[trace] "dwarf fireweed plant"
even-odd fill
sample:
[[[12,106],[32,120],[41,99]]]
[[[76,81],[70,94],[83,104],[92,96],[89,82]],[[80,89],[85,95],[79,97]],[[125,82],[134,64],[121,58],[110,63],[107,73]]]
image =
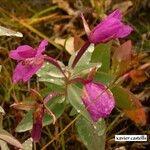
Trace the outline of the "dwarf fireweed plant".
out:
[[[46,90],[37,91],[33,89],[30,90],[35,100],[33,104],[29,104],[31,109],[26,109],[29,111],[16,128],[16,132],[23,132],[31,130],[31,136],[34,142],[39,142],[41,135],[42,127],[52,123],[54,124],[68,106],[72,109],[69,115],[74,116],[81,116],[74,120],[79,136],[88,149],[105,150],[106,127],[104,118],[109,117],[116,104],[116,106],[121,110],[130,110],[131,106],[137,108],[137,105],[132,104],[135,103],[129,99],[134,96],[122,88],[120,83],[129,77],[127,72],[128,68],[122,72],[122,65],[124,61],[125,57],[119,57],[119,53],[116,57],[116,53],[111,59],[111,50],[113,39],[126,37],[131,33],[132,29],[130,26],[126,25],[121,21],[122,15],[119,10],[115,10],[97,25],[94,29],[90,30],[82,13],[81,16],[88,39],[80,49],[71,56],[67,67],[61,62],[47,55],[43,54],[48,43],[46,40],[43,40],[37,48],[33,48],[27,45],[20,46],[15,50],[10,51],[10,57],[13,59],[19,61],[14,71],[13,79],[14,83],[18,83],[20,81],[26,82],[30,80],[35,73],[38,77],[40,82],[44,83],[46,87]],[[12,104],[12,107],[16,108],[26,108],[25,102]],[[127,41],[125,45],[128,45],[129,55],[131,54],[131,41]],[[51,141],[42,148],[45,149],[51,142]],[[121,96],[126,94],[126,99]],[[119,46],[114,48],[118,50]],[[58,137],[55,137],[52,141],[53,141]]]

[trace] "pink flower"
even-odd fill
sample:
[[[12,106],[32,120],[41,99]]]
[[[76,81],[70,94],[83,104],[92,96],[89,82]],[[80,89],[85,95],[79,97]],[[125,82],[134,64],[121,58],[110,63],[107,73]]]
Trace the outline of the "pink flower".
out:
[[[45,40],[43,40],[40,44],[37,50],[27,45],[24,45],[20,46],[15,50],[11,50],[10,53],[10,57],[13,59],[18,61],[18,63],[14,71],[13,78],[13,82],[16,83],[21,80],[23,80],[23,82],[27,82],[42,66],[44,62],[44,57],[43,59],[42,52],[46,51],[45,50],[45,46],[49,45],[47,44],[49,43]]]
[[[83,91],[81,95],[81,97],[85,106],[88,107],[87,109],[91,116],[94,122],[98,121],[98,119],[107,117],[111,112],[115,105],[115,101],[113,95],[112,97],[112,93],[108,90],[106,90],[106,87],[102,84],[95,82],[91,82],[84,85],[86,86],[83,87]]]
[[[90,30],[87,23],[82,13],[81,15],[83,22],[86,33],[88,36],[90,42],[93,43],[97,44],[102,42],[106,42],[114,38],[123,38],[129,35],[133,29],[130,26],[126,25],[125,25],[121,22],[122,16],[121,12],[118,10],[116,10],[98,24],[91,32]]]

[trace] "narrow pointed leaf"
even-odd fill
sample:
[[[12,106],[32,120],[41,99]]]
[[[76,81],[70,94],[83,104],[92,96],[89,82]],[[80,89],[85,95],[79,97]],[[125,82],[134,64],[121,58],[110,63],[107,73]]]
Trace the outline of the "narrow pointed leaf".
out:
[[[12,36],[23,37],[22,33],[14,31],[10,29],[0,26],[0,36]]]
[[[34,104],[30,102],[22,101],[24,102],[16,103],[13,104],[9,107],[11,107],[18,110],[23,110],[28,111],[35,106],[34,105]]]

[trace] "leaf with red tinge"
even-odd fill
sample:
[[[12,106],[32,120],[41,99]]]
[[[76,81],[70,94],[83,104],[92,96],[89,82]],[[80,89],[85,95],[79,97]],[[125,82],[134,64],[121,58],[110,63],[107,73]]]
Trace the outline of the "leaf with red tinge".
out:
[[[135,83],[139,83],[143,82],[148,79],[148,76],[146,75],[146,71],[149,67],[150,69],[150,62],[149,62],[147,63],[146,63],[138,68],[130,71],[129,75]]]
[[[147,121],[146,115],[144,111],[144,108],[142,107],[140,108],[138,108],[134,110],[135,109],[131,110],[125,110],[124,112],[126,116],[127,116],[137,124],[141,125],[145,125],[147,123],[146,119]]]
[[[130,40],[128,40],[128,41],[124,43],[116,49],[113,55],[112,60],[112,70],[113,74],[119,75],[126,72],[129,68],[129,64],[131,60],[132,52],[132,44]]]
[[[11,107],[18,110],[23,110],[28,111],[32,108],[34,107],[34,103],[28,102],[21,102],[19,103],[15,103],[10,106]]]
[[[135,69],[131,71],[130,71],[129,75],[135,83],[140,83],[145,81],[146,79],[147,81],[147,77],[144,70]]]
[[[127,116],[137,124],[141,125],[145,125],[147,123],[147,119],[146,114],[144,110],[144,108],[138,98],[133,94],[129,91],[126,90],[127,94],[129,94],[130,97],[133,103],[133,107],[129,109],[125,110],[124,111],[125,115]]]
[[[141,125],[145,125],[147,122],[146,113],[145,115],[144,108],[138,98],[133,94],[129,91],[119,86],[117,86],[112,89],[111,90],[116,101],[116,106],[122,110],[125,114],[128,117],[132,120],[137,124]]]
[[[3,129],[0,129],[0,139],[18,148],[23,149],[23,147],[21,143],[9,133]]]

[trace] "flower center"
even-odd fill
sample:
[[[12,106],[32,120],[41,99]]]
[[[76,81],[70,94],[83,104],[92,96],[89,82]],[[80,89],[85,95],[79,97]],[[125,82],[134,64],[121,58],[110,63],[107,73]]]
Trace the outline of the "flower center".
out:
[[[28,66],[36,66],[42,63],[43,63],[43,58],[28,58],[22,61],[22,63],[23,65]]]

